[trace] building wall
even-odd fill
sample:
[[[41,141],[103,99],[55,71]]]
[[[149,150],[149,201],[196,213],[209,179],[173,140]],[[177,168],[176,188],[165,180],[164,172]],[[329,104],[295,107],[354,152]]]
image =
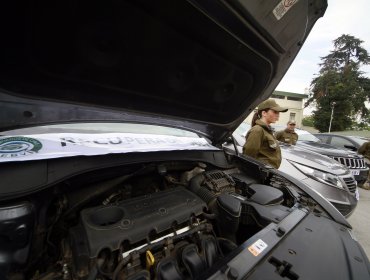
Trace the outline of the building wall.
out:
[[[278,96],[276,92],[272,95],[278,98],[271,98],[274,99],[281,107],[285,107],[289,110],[285,113],[280,113],[279,121],[275,124],[282,125],[286,125],[286,124],[290,119],[294,119],[297,123],[297,127],[302,127],[303,111],[304,99],[305,95],[301,95],[292,93],[281,93],[280,91]],[[246,118],[245,122],[249,123],[250,125],[254,113],[252,113]],[[287,100],[289,99],[296,99],[294,100]],[[286,96],[286,95],[290,95],[290,96]]]

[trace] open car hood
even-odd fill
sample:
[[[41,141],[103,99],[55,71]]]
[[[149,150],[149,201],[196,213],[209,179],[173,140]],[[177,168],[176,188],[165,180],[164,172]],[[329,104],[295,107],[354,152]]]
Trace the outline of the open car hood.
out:
[[[260,102],[269,97],[293,61],[317,19],[323,15],[327,6],[326,0],[308,1],[267,1],[263,2],[243,1],[84,1],[77,3],[70,1],[54,2],[40,1],[25,5],[10,0],[3,5],[2,26],[13,26],[2,33],[0,77],[0,131],[36,125],[69,122],[92,121],[153,123],[188,129],[208,137],[214,144],[222,142]]]

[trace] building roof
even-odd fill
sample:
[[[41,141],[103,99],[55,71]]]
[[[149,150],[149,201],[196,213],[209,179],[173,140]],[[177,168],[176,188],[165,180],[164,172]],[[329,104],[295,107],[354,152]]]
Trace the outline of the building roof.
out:
[[[308,97],[308,95],[306,94],[302,94],[291,92],[278,91],[274,91],[273,94],[274,95],[282,96],[293,97],[301,98],[303,99]]]

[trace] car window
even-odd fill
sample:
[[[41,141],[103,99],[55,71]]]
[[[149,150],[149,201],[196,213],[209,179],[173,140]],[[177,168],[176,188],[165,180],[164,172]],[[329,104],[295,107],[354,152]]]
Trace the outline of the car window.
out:
[[[239,126],[235,131],[236,134],[240,135],[245,136],[250,129],[251,127],[250,125],[244,122],[239,125]]]
[[[328,143],[329,136],[325,135],[318,134],[314,135],[324,143]]]
[[[350,141],[344,138],[335,136],[332,136],[331,142],[330,144],[339,148],[347,149],[349,149],[345,147],[345,145],[348,146],[354,146]]]

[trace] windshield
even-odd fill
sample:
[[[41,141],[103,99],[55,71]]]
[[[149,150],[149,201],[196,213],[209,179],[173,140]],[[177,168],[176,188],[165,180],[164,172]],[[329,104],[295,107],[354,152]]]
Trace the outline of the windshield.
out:
[[[238,134],[239,135],[245,136],[249,130],[250,129],[250,125],[244,122],[242,123],[241,123],[237,129],[236,129],[234,133]]]
[[[176,128],[153,125],[142,124],[124,123],[72,123],[70,124],[62,124],[32,127],[8,131],[0,133],[2,136],[19,135],[41,134],[58,133],[84,133],[88,134],[111,133],[136,133],[145,134],[168,135],[182,137],[187,137],[198,138],[199,136],[195,133],[188,131]]]

